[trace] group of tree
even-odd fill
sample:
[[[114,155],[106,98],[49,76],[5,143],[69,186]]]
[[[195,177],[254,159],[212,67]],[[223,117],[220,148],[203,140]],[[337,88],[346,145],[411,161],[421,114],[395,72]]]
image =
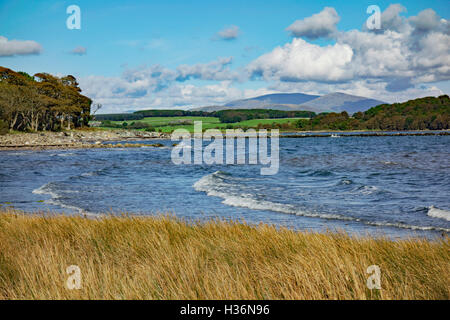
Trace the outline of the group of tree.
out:
[[[268,109],[230,109],[228,110],[223,110],[214,112],[214,116],[218,117],[222,123],[234,123],[248,120],[259,119],[268,119],[291,118],[310,118],[316,115],[313,111],[287,111]]]
[[[76,128],[87,126],[91,118],[90,111],[92,100],[82,94],[75,77],[70,75],[60,78],[47,73],[37,73],[33,77],[24,72],[16,72],[8,68],[0,67],[0,128],[3,127],[0,131],[4,133],[9,130],[28,131],[50,130],[53,131]]]
[[[95,120],[98,121],[110,121],[108,122],[115,121],[121,121],[140,120],[145,118],[142,114],[130,113],[118,113],[116,114],[103,114],[95,115]]]
[[[383,104],[372,108],[364,112],[356,112],[351,118],[347,112],[320,114],[310,119],[302,119],[297,121],[297,128],[305,131],[312,130],[393,130],[397,131],[408,130],[441,130],[450,129],[450,100],[448,95],[444,95],[437,97],[428,97],[411,100],[403,103]]]
[[[145,129],[148,131],[154,131],[152,126],[146,122],[138,121],[127,122],[125,121],[121,123],[119,122],[113,122],[110,120],[102,120],[101,122],[101,126],[104,127],[114,128],[121,129],[133,129],[137,130],[141,129]],[[97,117],[96,120],[98,120]]]

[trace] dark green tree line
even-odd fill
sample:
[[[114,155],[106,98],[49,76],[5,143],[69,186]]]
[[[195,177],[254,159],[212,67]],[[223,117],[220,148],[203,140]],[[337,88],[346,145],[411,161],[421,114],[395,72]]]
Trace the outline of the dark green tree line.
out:
[[[383,104],[372,108],[364,112],[356,112],[351,118],[346,112],[338,113],[326,113],[318,115],[309,120],[299,120],[296,127],[301,130],[391,130],[395,131],[410,130],[441,130],[450,129],[450,99],[448,95],[443,95],[438,97],[428,97],[411,100],[403,103]]]
[[[0,118],[4,128],[6,125],[9,130],[28,131],[50,130],[54,131],[59,130],[76,128],[87,126],[90,119],[90,109],[92,101],[87,97],[82,95],[78,84],[74,76],[69,75],[61,78],[45,73],[40,73],[36,74],[32,77],[24,72],[15,72],[10,69],[0,67]]]

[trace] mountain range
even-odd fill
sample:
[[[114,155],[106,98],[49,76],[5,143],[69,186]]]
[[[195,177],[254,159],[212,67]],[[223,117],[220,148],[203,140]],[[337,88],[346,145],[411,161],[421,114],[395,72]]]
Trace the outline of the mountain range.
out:
[[[302,110],[313,111],[317,113],[326,112],[339,112],[346,111],[351,114],[360,111],[365,111],[372,107],[385,103],[385,102],[364,97],[335,92],[322,96],[299,93],[291,93],[271,94],[259,96],[252,98],[232,101],[220,106],[210,106],[193,109],[193,111],[206,111],[210,112],[228,109],[271,109],[289,111]]]

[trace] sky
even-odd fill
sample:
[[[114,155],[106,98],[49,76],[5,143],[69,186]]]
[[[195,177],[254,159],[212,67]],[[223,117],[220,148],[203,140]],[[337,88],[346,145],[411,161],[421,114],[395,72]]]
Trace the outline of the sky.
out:
[[[394,2],[384,1],[302,1],[298,0],[234,1],[193,0],[189,1],[98,0],[60,1],[0,0],[0,66],[32,74],[45,72],[60,76],[70,74],[76,77],[84,94],[103,106],[101,112],[106,113],[155,108],[162,109],[185,109],[210,105],[220,105],[233,100],[273,93],[298,92],[324,95],[335,91],[368,97],[388,102],[400,102],[419,97],[450,94],[450,4],[448,0]],[[366,13],[369,5],[377,5],[381,11],[379,25],[369,29],[366,22],[374,12]],[[71,19],[73,11],[66,11],[73,4],[80,9],[79,29],[68,29],[67,22],[79,21]]]

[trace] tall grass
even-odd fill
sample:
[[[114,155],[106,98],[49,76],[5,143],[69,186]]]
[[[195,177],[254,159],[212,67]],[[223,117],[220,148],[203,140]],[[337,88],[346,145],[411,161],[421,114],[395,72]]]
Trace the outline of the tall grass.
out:
[[[418,239],[396,241],[356,237],[334,233],[324,234],[292,231],[262,224],[256,227],[240,223],[218,221],[188,224],[172,217],[109,217],[90,219],[81,217],[29,215],[13,210],[0,212],[0,299],[450,299],[449,276],[450,251],[448,238],[434,241]],[[68,265],[78,265],[81,271],[81,290],[69,290],[66,286]],[[369,276],[366,272],[369,265],[378,265],[381,269],[381,290],[368,290],[366,283]]]

